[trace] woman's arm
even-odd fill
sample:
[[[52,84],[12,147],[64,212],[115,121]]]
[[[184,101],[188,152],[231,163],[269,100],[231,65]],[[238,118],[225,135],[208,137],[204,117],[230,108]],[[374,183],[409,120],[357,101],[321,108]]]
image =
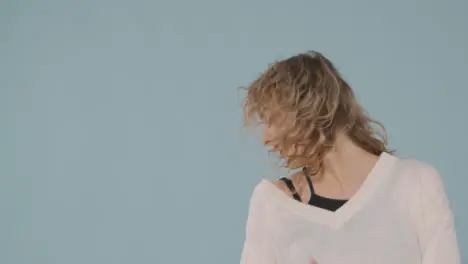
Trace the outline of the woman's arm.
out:
[[[257,186],[250,200],[249,212],[246,227],[246,232],[244,246],[241,259],[241,264],[276,264],[276,252],[274,249],[272,231],[270,228],[270,222],[267,220],[272,217],[268,215],[267,204],[264,199],[262,190]]]
[[[421,214],[420,216],[419,237],[422,255],[422,264],[460,264],[460,257],[454,223],[454,218],[447,198],[442,180],[438,172],[431,166],[427,164],[423,164],[420,171],[420,206]]]

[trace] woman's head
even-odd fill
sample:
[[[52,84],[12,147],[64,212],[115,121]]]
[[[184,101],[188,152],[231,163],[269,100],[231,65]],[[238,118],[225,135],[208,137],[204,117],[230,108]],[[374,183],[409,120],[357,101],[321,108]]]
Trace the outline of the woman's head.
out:
[[[370,118],[357,101],[351,88],[341,76],[330,61],[321,54],[316,52],[309,52],[275,62],[252,83],[247,88],[247,95],[244,102],[244,119],[247,125],[252,121],[261,121],[264,125],[263,144],[273,147],[273,151],[279,151],[287,168],[293,169],[305,166],[309,166],[318,171],[322,170],[324,156],[332,149],[337,138],[342,135],[350,139],[354,144],[370,153],[378,155],[383,152],[390,152],[386,146],[385,128],[378,122]],[[380,127],[380,133],[374,129],[376,125]]]

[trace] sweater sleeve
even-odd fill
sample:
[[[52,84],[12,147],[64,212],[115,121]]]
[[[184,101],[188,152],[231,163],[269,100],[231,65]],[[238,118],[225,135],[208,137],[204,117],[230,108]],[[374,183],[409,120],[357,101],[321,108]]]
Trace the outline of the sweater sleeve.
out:
[[[244,245],[241,258],[241,264],[276,264],[276,254],[272,242],[272,236],[268,219],[272,217],[268,215],[267,204],[263,196],[261,189],[257,186],[250,200],[249,211],[246,226],[246,231]]]
[[[419,239],[421,247],[422,259],[422,264],[460,264],[460,255],[455,231],[454,218],[445,191],[443,182],[438,172],[431,165],[425,164],[421,167],[420,176],[420,196],[421,210],[419,232]]]

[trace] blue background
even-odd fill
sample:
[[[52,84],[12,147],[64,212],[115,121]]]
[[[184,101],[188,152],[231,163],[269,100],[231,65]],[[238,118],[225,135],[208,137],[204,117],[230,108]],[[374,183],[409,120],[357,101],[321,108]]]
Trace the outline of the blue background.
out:
[[[274,178],[276,171],[266,159],[267,153],[252,135],[241,131],[241,94],[236,88],[251,81],[274,60],[312,49],[322,52],[332,60],[354,88],[361,102],[371,114],[387,126],[391,144],[401,156],[418,158],[432,163],[443,175],[456,218],[460,244],[464,262],[468,262],[467,162],[468,150],[468,112],[466,79],[468,67],[468,2],[463,0],[327,1],[240,0],[236,1],[206,0],[192,1],[106,0],[54,1],[0,0],[0,264],[183,263],[238,263],[243,240],[248,201],[254,184],[263,176]]]

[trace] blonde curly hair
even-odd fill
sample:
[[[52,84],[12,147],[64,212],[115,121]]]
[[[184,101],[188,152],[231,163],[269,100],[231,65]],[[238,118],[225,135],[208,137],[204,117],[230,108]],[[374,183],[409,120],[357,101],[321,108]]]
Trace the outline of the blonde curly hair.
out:
[[[387,147],[387,140],[386,131],[383,125],[369,116],[357,101],[351,88],[328,59],[318,52],[307,52],[274,63],[252,83],[246,88],[247,94],[244,100],[243,108],[245,125],[249,125],[253,121],[259,120],[270,125],[275,125],[283,130],[277,139],[282,150],[289,154],[283,158],[284,162],[283,166],[290,169],[305,167],[313,170],[317,174],[323,171],[323,158],[333,147],[338,134],[344,133],[359,147],[372,154],[379,155],[383,152],[392,153]]]

